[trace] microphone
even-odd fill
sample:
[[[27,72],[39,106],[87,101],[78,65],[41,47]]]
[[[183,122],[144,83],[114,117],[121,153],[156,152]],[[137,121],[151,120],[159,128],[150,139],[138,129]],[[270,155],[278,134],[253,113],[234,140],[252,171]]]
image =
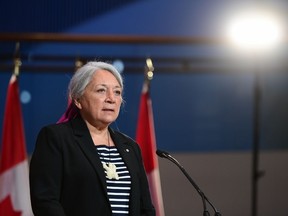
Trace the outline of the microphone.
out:
[[[215,216],[221,216],[220,212],[215,208],[215,207],[209,200],[205,195],[203,192],[193,180],[189,175],[181,164],[173,157],[167,152],[157,149],[156,154],[160,157],[165,158],[169,160],[178,166],[183,173],[199,194],[200,195],[202,199],[203,207],[204,211],[203,212],[203,216],[210,216],[210,214],[207,208],[206,202],[206,200],[209,204],[213,209],[215,213]]]

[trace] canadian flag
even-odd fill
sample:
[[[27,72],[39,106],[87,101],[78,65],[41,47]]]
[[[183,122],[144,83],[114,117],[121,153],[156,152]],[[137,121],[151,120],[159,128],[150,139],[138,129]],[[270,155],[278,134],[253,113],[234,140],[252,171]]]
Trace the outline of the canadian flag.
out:
[[[156,155],[156,140],[155,136],[153,115],[152,104],[149,93],[149,83],[144,81],[140,102],[140,106],[138,120],[136,135],[136,141],[140,146],[142,153],[145,167],[149,184],[152,201],[156,210],[156,216],[164,216],[164,210],[162,196],[161,185],[158,165],[158,161]]]
[[[0,162],[0,216],[32,216],[33,214],[31,208],[30,197],[28,159],[27,157],[23,123],[19,95],[19,89],[16,75],[13,74],[11,78],[8,86],[4,118]]]

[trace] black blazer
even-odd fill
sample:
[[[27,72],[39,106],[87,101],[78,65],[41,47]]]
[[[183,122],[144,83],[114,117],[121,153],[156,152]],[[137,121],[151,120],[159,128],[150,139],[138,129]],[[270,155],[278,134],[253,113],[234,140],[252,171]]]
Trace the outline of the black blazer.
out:
[[[111,209],[107,195],[105,174],[102,165],[86,124],[80,116],[68,122],[47,126],[41,129],[38,135],[36,145],[30,163],[30,180],[31,202],[33,211],[35,216],[108,216],[112,215]],[[122,133],[114,131],[109,127],[110,134],[124,161],[130,173],[131,177],[130,214],[132,216],[144,215],[147,216],[155,216],[155,211],[152,204],[147,179],[143,165],[140,149],[137,143]]]

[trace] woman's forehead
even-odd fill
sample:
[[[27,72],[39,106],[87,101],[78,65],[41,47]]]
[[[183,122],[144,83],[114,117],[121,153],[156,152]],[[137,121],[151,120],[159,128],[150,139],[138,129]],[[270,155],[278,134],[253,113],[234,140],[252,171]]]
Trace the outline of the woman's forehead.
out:
[[[99,70],[94,73],[90,83],[93,83],[95,85],[103,85],[108,86],[112,85],[114,86],[121,87],[120,83],[119,82],[115,76],[110,72],[106,70]]]

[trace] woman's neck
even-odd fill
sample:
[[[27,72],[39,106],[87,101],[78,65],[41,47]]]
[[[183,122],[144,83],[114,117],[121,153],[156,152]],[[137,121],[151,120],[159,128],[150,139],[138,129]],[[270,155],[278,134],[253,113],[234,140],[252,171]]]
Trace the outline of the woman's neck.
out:
[[[108,126],[104,128],[101,128],[91,127],[91,124],[90,127],[88,126],[89,131],[93,141],[94,145],[101,145],[114,146],[114,143],[110,135],[109,131]]]

